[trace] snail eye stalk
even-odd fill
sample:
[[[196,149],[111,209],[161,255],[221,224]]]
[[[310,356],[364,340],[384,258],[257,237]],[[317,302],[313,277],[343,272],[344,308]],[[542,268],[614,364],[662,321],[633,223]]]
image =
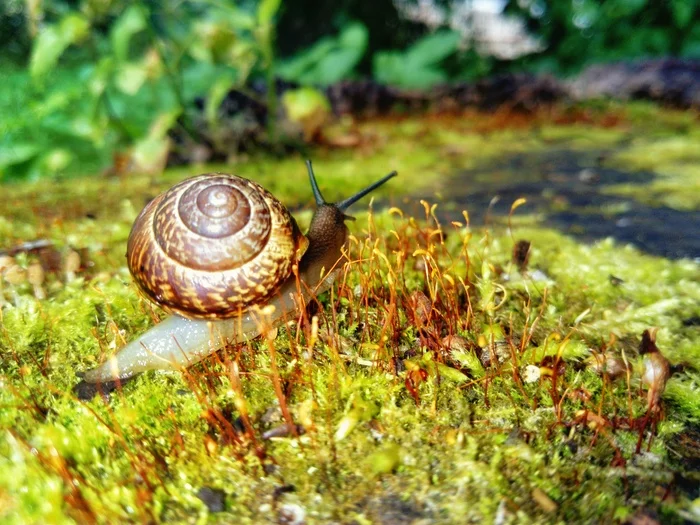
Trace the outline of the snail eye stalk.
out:
[[[316,180],[315,175],[313,171],[312,164],[311,160],[307,160],[306,163],[311,185],[317,206],[325,204],[326,202],[321,193]]]
[[[381,179],[375,182],[366,188],[360,191],[354,195],[344,200],[334,204],[335,207],[344,212],[353,204],[397,175],[397,171],[393,171]],[[317,206],[319,206],[327,204],[321,193],[317,183],[315,175],[313,171],[311,160],[307,160],[306,163],[312,189]],[[349,215],[348,219],[352,219]]]
[[[354,195],[340,202],[336,203],[336,207],[342,211],[346,210],[353,204],[388,181],[389,180],[397,175],[397,171],[393,171],[381,179],[372,184],[366,188],[360,191]]]

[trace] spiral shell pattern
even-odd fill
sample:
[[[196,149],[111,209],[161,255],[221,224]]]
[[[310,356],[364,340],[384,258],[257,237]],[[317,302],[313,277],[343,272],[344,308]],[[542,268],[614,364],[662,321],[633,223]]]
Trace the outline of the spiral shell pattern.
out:
[[[288,210],[271,194],[258,184],[234,175],[214,173],[202,175],[181,182],[152,200],[138,216],[132,228],[127,247],[128,266],[140,290],[151,300],[166,310],[191,318],[226,318],[235,316],[252,306],[265,303],[291,275],[293,264],[299,260],[308,244]]]

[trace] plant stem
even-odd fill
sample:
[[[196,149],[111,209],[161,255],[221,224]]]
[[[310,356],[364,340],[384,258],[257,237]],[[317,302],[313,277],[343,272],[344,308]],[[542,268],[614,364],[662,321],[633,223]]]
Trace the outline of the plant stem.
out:
[[[272,63],[270,63],[267,72],[267,100],[268,110],[267,129],[270,142],[276,142],[276,115],[277,99],[274,67]]]
[[[276,142],[276,130],[277,98],[275,79],[274,49],[275,31],[274,24],[270,23],[260,29],[259,36],[259,40],[261,51],[263,56],[266,73],[267,109],[267,121],[266,123],[268,136],[268,140],[272,143]]]

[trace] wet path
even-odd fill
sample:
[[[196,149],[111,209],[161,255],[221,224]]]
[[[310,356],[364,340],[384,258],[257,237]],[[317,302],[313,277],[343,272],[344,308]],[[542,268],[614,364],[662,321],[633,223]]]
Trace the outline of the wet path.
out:
[[[524,196],[528,202],[515,213],[535,213],[542,216],[543,224],[555,227],[578,239],[590,241],[613,236],[619,243],[630,243],[649,253],[670,258],[700,258],[700,211],[681,211],[665,207],[648,206],[633,199],[604,193],[606,186],[622,184],[644,185],[654,180],[656,176],[653,172],[627,172],[604,166],[608,152],[601,150],[578,150],[559,148],[541,152],[512,154],[474,169],[458,172],[442,190],[456,206],[458,210],[467,209],[474,224],[483,224],[492,218],[507,216],[514,201]],[[443,207],[443,219],[461,219],[461,213],[445,212]]]

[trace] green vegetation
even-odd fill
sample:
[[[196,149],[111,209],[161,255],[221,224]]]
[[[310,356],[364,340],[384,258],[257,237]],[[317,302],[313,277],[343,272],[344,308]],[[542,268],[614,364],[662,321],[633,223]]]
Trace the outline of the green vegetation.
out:
[[[594,63],[658,56],[676,56],[688,58],[700,58],[700,28],[694,22],[700,10],[700,3],[696,0],[670,0],[666,2],[654,2],[647,0],[619,0],[600,2],[589,0],[550,3],[537,0],[528,0],[521,2],[509,2],[508,10],[527,16],[529,29],[545,41],[548,49],[546,53],[524,57],[523,61],[527,66],[536,70],[568,74],[578,72],[582,66]]]
[[[316,42],[313,46],[282,64],[279,69],[279,73],[282,78],[305,85],[317,85],[326,86],[350,77],[367,49],[368,36],[366,27],[359,23],[353,23],[346,26],[337,37],[326,37]]]
[[[436,84],[445,82],[449,79],[446,71],[440,67],[441,63],[450,56],[455,54],[459,48],[459,35],[453,31],[439,31],[422,39],[404,52],[378,52],[374,58],[374,75],[377,80],[386,84],[410,88],[426,89]]]
[[[276,99],[275,83],[274,19],[280,0],[262,0],[251,12],[225,3],[195,5],[188,3],[156,12],[144,2],[115,2],[103,11],[96,6],[85,6],[81,9],[58,8],[40,14],[54,19],[35,35],[27,68],[11,64],[2,64],[7,81],[2,87],[2,155],[0,159],[0,178],[35,178],[49,175],[94,173],[116,163],[114,157],[128,152],[129,160],[140,169],[155,172],[163,168],[170,149],[169,131],[178,128],[194,138],[200,138],[192,120],[196,97],[207,97],[204,113],[213,129],[220,123],[217,116],[220,103],[232,88],[245,86],[253,72],[264,77],[267,83],[266,105],[269,112],[275,115]],[[274,128],[267,132],[274,141]],[[274,127],[275,119],[268,121]]]
[[[0,6],[0,66],[4,77],[0,92],[0,180],[35,180],[43,177],[84,175],[119,169],[126,159],[138,171],[159,172],[173,148],[173,134],[192,148],[219,140],[233,128],[246,126],[220,107],[231,90],[237,90],[262,109],[259,140],[270,149],[301,146],[295,134],[288,134],[284,124],[300,121],[307,144],[325,122],[327,102],[319,91],[315,97],[289,97],[279,105],[276,84],[277,77],[316,89],[347,79],[368,78],[397,87],[428,89],[437,83],[477,79],[489,74],[520,70],[568,75],[593,62],[668,55],[692,58],[700,56],[700,25],[694,24],[700,5],[697,0],[677,0],[656,3],[643,0],[582,1],[549,3],[536,0],[508,2],[503,23],[472,18],[446,2],[427,2],[417,11],[413,2],[406,2],[399,11],[391,2],[373,5],[351,0],[332,5],[332,12],[302,0],[281,4],[280,0],[225,1],[189,0],[173,3],[117,0],[94,2],[8,0]],[[507,49],[517,49],[519,40],[532,40],[535,44],[512,56],[493,47],[512,37]],[[493,23],[495,33],[481,34],[478,30]]]
[[[78,400],[72,390],[84,372],[162,315],[138,297],[124,264],[124,248],[131,223],[146,199],[193,172],[189,169],[170,170],[157,180],[146,174],[62,181],[49,194],[39,182],[9,186],[0,207],[0,238],[6,247],[43,238],[54,244],[42,257],[55,261],[42,282],[34,274],[40,255],[19,252],[3,271],[0,347],[0,521],[11,523],[42,522],[186,521],[259,523],[305,517],[306,522],[475,521],[619,522],[652,508],[665,524],[698,519],[696,458],[700,418],[697,390],[700,379],[700,272],[695,262],[664,260],[606,240],[587,247],[538,224],[523,205],[510,218],[495,219],[490,228],[469,227],[457,209],[458,223],[437,224],[430,203],[417,219],[393,209],[368,215],[358,208],[349,266],[333,290],[320,298],[318,332],[304,315],[299,326],[282,327],[274,342],[226,349],[181,374],[144,373],[106,399]],[[321,188],[330,200],[348,193],[392,168],[400,171],[400,184],[420,192],[452,172],[515,152],[565,144],[581,149],[605,146],[618,152],[609,162],[640,161],[635,166],[655,171],[694,158],[692,148],[671,141],[696,140],[697,125],[681,113],[661,113],[645,104],[604,110],[591,106],[521,121],[504,122],[501,116],[373,121],[351,128],[365,145],[362,153],[338,150],[313,153]],[[254,158],[224,169],[258,180],[291,207],[310,202],[301,158]],[[650,404],[641,378],[645,356],[638,354],[641,333],[657,326],[656,343],[674,369],[657,405]],[[596,372],[596,356],[610,356],[631,368],[616,378]],[[512,258],[513,246],[524,238],[532,243],[524,274]],[[662,128],[634,142],[652,118]],[[666,153],[654,164],[642,154],[652,148]],[[300,435],[290,435],[284,420],[287,409]],[[68,267],[74,250],[83,266]],[[309,222],[309,212],[295,213],[302,225]],[[667,181],[686,183],[670,169]],[[390,183],[376,198],[397,190]],[[617,125],[598,129],[614,115]]]
[[[609,188],[608,192],[620,195],[633,195],[636,200],[654,206],[664,205],[672,208],[691,211],[700,209],[700,148],[692,146],[700,140],[700,133],[697,129],[684,136],[672,136],[661,140],[648,137],[640,137],[634,140],[631,146],[614,157],[611,163],[639,170],[654,170],[662,176],[650,186],[622,185]]]

